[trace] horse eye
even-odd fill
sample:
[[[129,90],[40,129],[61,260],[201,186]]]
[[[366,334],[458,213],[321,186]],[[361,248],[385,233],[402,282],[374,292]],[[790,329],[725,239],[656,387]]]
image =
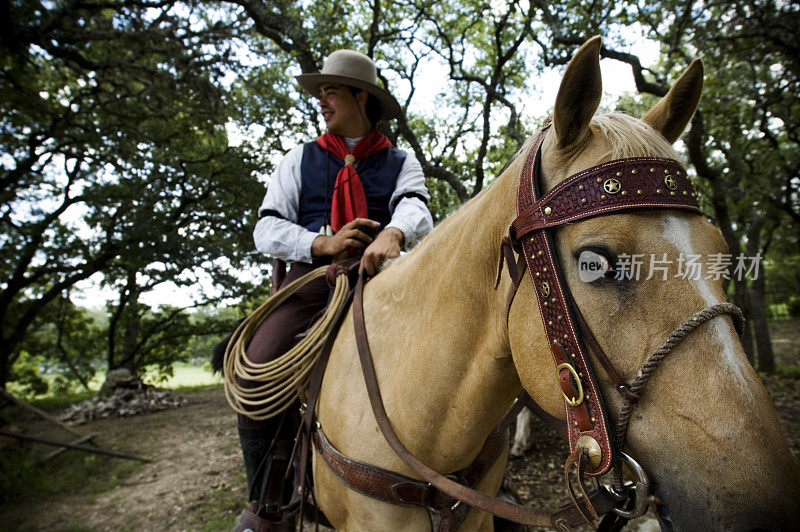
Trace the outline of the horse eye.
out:
[[[590,283],[605,278],[613,278],[615,275],[614,266],[612,262],[605,253],[597,249],[583,249],[578,256],[578,270],[580,279],[585,282]]]

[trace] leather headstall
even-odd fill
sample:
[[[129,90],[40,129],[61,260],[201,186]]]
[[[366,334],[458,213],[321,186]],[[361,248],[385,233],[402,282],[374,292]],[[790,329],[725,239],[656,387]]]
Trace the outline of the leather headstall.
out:
[[[682,165],[676,160],[650,157],[627,158],[600,164],[571,176],[542,196],[540,192],[541,147],[549,126],[548,122],[527,155],[517,194],[517,216],[509,230],[509,236],[514,248],[521,251],[534,287],[547,338],[558,373],[559,384],[563,393],[568,426],[570,451],[575,451],[576,446],[586,449],[589,455],[588,475],[599,476],[608,471],[613,461],[612,439],[609,435],[608,418],[601,394],[589,359],[585,353],[570,291],[562,276],[552,234],[553,228],[560,225],[610,213],[640,209],[676,209],[700,213],[696,194]]]

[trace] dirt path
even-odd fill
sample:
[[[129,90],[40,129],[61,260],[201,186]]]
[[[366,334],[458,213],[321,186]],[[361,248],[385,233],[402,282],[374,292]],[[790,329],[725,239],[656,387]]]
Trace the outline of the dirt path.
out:
[[[57,496],[45,501],[30,502],[14,509],[13,514],[26,514],[29,518],[21,526],[23,530],[85,530],[108,531],[133,530],[227,530],[240,510],[239,501],[245,500],[243,476],[234,415],[225,401],[222,388],[184,394],[188,404],[181,408],[124,419],[108,419],[92,422],[80,427],[81,432],[99,432],[105,445],[134,452],[153,460],[127,477],[112,490],[96,494],[77,493]],[[226,508],[220,506],[220,501],[235,502]],[[212,507],[216,515],[209,515],[204,509]],[[0,522],[8,521],[0,514]]]

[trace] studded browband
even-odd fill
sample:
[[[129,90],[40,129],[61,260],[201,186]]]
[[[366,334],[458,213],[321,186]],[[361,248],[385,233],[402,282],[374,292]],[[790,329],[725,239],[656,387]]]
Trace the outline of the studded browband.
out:
[[[544,327],[558,373],[559,384],[564,397],[571,452],[577,447],[585,448],[589,456],[589,475],[598,476],[608,471],[613,461],[612,447],[606,411],[589,359],[585,352],[572,310],[574,303],[568,287],[562,278],[552,234],[552,227],[622,210],[661,208],[678,209],[700,213],[695,192],[682,165],[675,160],[650,157],[627,158],[600,164],[571,176],[542,196],[540,190],[541,147],[549,125],[548,121],[530,150],[524,166],[517,197],[517,216],[509,230],[510,239],[522,253],[535,289]]]

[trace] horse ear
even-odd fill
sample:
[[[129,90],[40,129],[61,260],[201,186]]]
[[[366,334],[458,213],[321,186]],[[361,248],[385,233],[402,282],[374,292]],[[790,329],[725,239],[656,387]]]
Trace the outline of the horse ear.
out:
[[[570,61],[563,78],[556,99],[553,116],[553,125],[558,141],[558,148],[565,148],[580,139],[588,129],[589,123],[599,105],[602,94],[602,84],[599,60],[599,54],[601,46],[601,36],[595,36],[582,45]]]
[[[695,59],[672,87],[667,95],[656,104],[643,116],[642,120],[661,133],[670,144],[674,143],[680,136],[696,111],[703,87],[703,65],[701,59]]]

